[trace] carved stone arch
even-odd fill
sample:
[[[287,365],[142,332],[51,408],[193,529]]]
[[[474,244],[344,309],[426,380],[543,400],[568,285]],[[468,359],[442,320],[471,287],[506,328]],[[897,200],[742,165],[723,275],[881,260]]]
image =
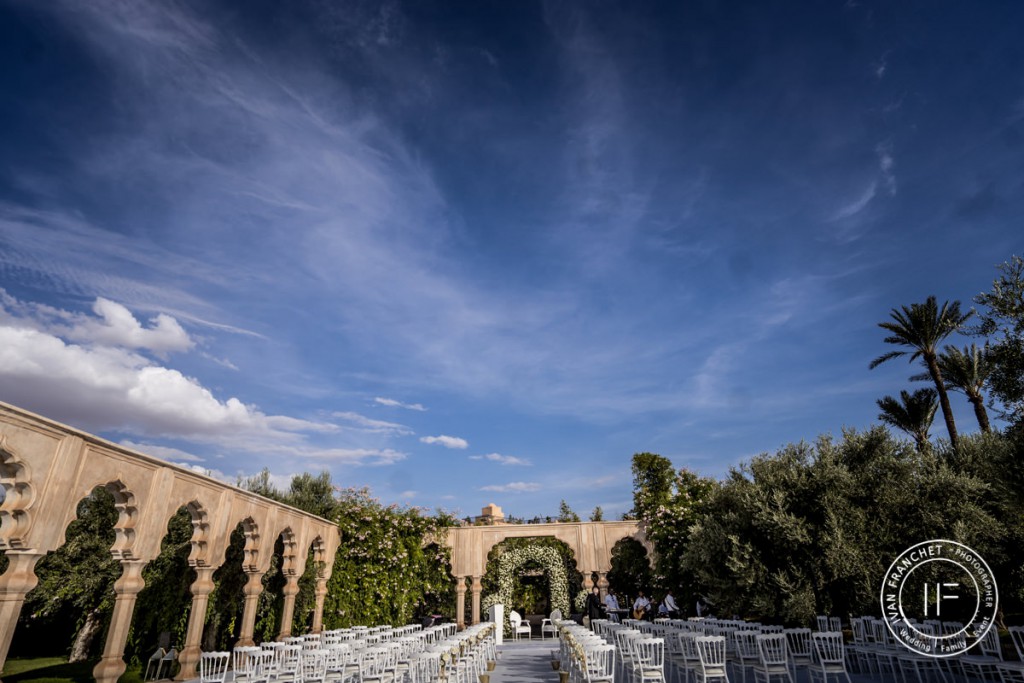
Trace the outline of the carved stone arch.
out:
[[[255,573],[259,571],[259,556],[261,544],[261,538],[259,526],[255,520],[251,516],[243,519],[240,523],[245,541],[243,550],[242,567],[243,571],[250,573]]]
[[[190,516],[193,528],[193,533],[190,539],[191,549],[188,562],[191,567],[210,567],[210,524],[207,509],[197,500],[193,500],[184,506]]]
[[[62,546],[66,541],[67,530],[71,523],[78,519],[78,504],[97,488],[103,488],[112,495],[118,516],[114,525],[115,539],[110,551],[114,559],[123,560],[141,559],[135,553],[136,529],[139,522],[139,505],[135,494],[121,478],[108,481],[94,480],[80,485],[71,507],[59,533],[55,547]]]
[[[286,576],[292,576],[301,575],[303,568],[298,566],[298,555],[296,534],[292,530],[290,526],[283,528],[279,535],[283,544],[282,553],[282,573]]]
[[[135,495],[123,482],[118,479],[108,482],[91,485],[80,493],[73,504],[70,514],[60,531],[57,546],[63,545],[66,541],[67,530],[71,523],[78,518],[78,504],[97,488],[103,488],[112,495],[115,509],[118,513],[118,517],[114,524],[115,539],[110,551],[114,559],[121,560],[140,559],[135,556],[134,548],[136,539],[136,529],[139,519],[139,510]]]
[[[313,540],[310,545],[310,552],[312,556],[314,565],[314,569],[318,578],[324,578],[326,565],[326,545],[321,535],[318,534]]]
[[[136,527],[139,517],[138,508],[134,494],[119,479],[104,485],[107,491],[111,493],[114,499],[114,504],[118,514],[118,518],[114,526],[115,540],[110,552],[114,558],[120,560],[138,559],[134,556],[134,548],[136,537]]]
[[[32,521],[32,506],[35,496],[30,467],[8,444],[5,435],[0,434],[0,485],[4,497],[0,501],[0,549],[23,549],[27,547],[26,540]]]

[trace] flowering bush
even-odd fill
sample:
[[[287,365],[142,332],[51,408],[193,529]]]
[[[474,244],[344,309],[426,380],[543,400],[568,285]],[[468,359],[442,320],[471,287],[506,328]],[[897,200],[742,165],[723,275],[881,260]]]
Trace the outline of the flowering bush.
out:
[[[338,508],[334,516],[342,538],[329,583],[324,612],[324,627],[329,629],[349,626],[391,623],[396,625],[409,623],[413,618],[449,610],[454,602],[454,586],[449,572],[451,551],[443,546],[444,530],[453,523],[447,515],[425,516],[419,509],[382,504],[364,488],[342,490],[338,497]]]

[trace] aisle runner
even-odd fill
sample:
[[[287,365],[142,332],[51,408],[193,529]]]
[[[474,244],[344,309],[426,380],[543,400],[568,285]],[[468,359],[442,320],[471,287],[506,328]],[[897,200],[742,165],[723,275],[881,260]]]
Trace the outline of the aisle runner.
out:
[[[545,681],[553,683],[560,681],[557,672],[553,671],[550,664],[551,651],[558,648],[558,640],[550,638],[544,641],[538,640],[514,642],[506,641],[499,649],[500,654],[496,668],[491,674],[490,683],[536,683]]]

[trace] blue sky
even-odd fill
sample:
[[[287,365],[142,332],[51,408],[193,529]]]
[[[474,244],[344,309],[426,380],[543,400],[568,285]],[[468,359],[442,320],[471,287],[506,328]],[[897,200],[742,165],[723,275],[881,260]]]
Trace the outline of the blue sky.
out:
[[[382,499],[474,513],[491,500],[517,515],[554,514],[562,497],[583,514],[599,504],[615,516],[630,506],[629,456],[648,449],[709,476],[785,443],[875,422],[877,397],[905,388],[912,369],[896,361],[869,372],[867,362],[884,351],[877,325],[892,307],[928,297],[969,299],[990,285],[997,264],[1024,250],[1020,222],[1024,199],[1024,6],[1019,3],[745,2],[230,2],[0,0],[0,288],[0,399],[229,479],[267,467],[283,482],[291,473],[328,469],[340,485],[369,485]],[[960,429],[975,430],[967,401],[955,396]]]

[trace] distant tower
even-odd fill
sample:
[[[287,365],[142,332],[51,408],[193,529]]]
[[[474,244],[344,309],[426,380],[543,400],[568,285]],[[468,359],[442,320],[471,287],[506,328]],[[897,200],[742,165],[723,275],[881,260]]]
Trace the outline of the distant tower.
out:
[[[505,517],[501,508],[495,504],[491,503],[483,507],[481,515],[475,520],[477,524],[489,525],[500,524],[504,524]]]

